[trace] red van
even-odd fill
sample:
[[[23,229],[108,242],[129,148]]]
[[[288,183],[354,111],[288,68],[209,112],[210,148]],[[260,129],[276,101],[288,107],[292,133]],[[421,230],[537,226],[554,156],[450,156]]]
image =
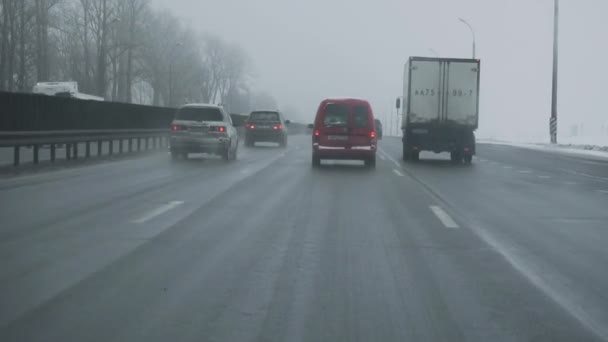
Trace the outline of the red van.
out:
[[[366,166],[375,168],[376,160],[377,139],[375,129],[373,111],[368,101],[348,98],[349,99],[326,99],[319,105],[313,129],[313,135],[312,140],[313,146],[312,163],[314,168],[320,166],[321,159],[332,159],[363,160]]]

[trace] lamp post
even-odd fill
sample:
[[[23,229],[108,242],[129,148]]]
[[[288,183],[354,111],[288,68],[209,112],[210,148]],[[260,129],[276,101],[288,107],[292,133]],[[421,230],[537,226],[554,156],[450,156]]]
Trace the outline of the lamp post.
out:
[[[471,31],[472,37],[472,58],[474,59],[476,56],[476,41],[474,29],[472,27],[467,21],[462,18],[458,18],[460,22],[464,23],[469,29]]]
[[[550,138],[551,144],[557,144],[557,104],[558,72],[558,24],[559,4],[559,0],[554,0],[554,25],[553,58],[552,81],[552,99],[551,106],[550,129]]]

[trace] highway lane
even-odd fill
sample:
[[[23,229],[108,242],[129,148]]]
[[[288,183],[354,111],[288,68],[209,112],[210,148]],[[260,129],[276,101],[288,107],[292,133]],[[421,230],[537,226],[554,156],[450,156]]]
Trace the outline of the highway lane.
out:
[[[529,160],[511,161],[518,149],[506,149],[500,153],[481,145],[479,155],[483,160],[470,167],[450,165],[445,159],[406,165],[398,160],[400,143],[395,139],[383,139],[377,169],[369,171],[356,163],[329,163],[319,170],[311,169],[309,136],[294,136],[287,150],[269,147],[242,150],[238,162],[196,159],[172,164],[164,154],[21,177],[0,180],[0,340],[5,341],[433,341],[594,341],[606,336],[608,301],[602,291],[608,284],[604,275],[608,196],[600,192],[599,180],[574,174],[549,172],[537,167],[538,152]]]

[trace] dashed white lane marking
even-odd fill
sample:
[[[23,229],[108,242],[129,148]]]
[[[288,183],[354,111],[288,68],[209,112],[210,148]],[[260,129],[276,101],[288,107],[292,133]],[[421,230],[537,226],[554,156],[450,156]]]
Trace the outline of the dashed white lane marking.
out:
[[[608,190],[595,190],[599,193],[606,194],[608,194]]]
[[[393,169],[393,171],[397,176],[402,177],[405,175],[398,170],[397,169]]]
[[[154,210],[151,211],[145,215],[138,219],[133,221],[133,223],[135,223],[139,224],[144,223],[158,216],[163,214],[168,211],[173,209],[184,203],[183,201],[173,201],[159,207]]]
[[[446,228],[459,228],[458,224],[440,207],[438,206],[430,206],[431,211],[433,212]]]
[[[401,168],[401,164],[393,158],[387,153],[382,149],[378,149],[378,151],[382,154],[394,164],[397,168]]]
[[[521,173],[528,174],[532,173],[532,171],[526,170],[518,170],[517,172]]]
[[[513,167],[512,166],[508,166],[506,165],[502,167],[505,169],[513,169]]]
[[[247,174],[251,171],[248,169],[244,169],[239,172],[242,174]]]
[[[578,183],[576,182],[571,181],[568,181],[564,182],[564,184],[569,185],[578,185]]]
[[[552,176],[544,175],[541,175],[537,176],[538,178],[543,179],[550,179],[551,177]]]
[[[386,157],[384,155],[380,154],[378,155],[380,159],[384,161],[385,159],[386,161]]]

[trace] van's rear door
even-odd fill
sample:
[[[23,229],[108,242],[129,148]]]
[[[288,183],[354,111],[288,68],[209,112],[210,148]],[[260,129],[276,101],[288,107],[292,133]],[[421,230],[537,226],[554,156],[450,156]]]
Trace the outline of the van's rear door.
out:
[[[329,147],[344,148],[349,145],[350,106],[343,103],[327,103],[323,110],[322,121],[320,124],[320,130],[319,145]]]
[[[351,108],[350,133],[350,140],[351,146],[371,146],[371,133],[374,129],[373,125],[373,115],[370,108],[367,104],[362,103],[360,104],[354,104]]]

